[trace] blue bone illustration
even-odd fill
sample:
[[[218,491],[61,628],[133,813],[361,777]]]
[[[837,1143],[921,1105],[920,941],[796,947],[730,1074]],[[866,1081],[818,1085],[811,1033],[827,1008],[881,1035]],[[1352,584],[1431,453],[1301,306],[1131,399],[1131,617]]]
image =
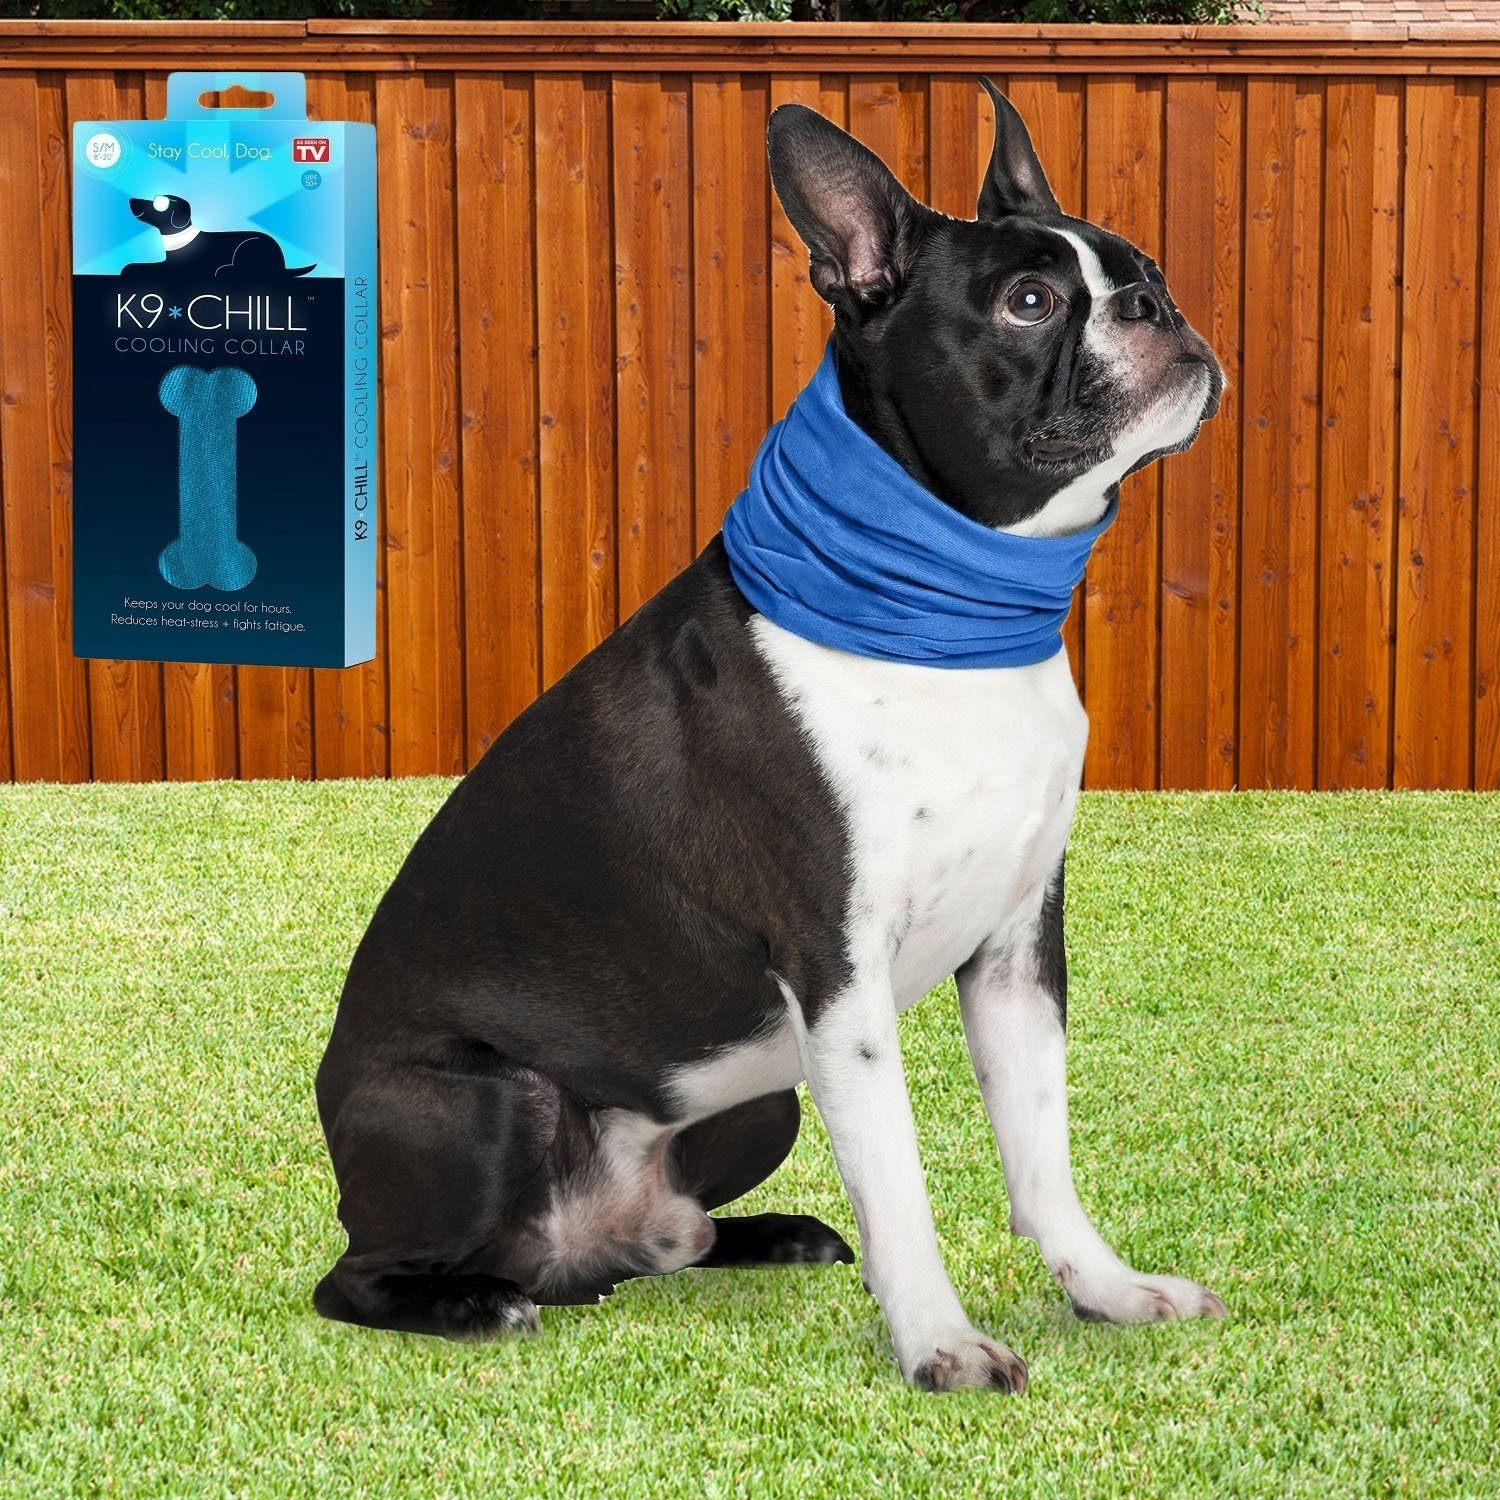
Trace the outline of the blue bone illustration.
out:
[[[194,590],[206,585],[227,593],[247,587],[257,571],[256,554],[237,536],[237,422],[254,404],[258,391],[251,375],[232,366],[205,370],[183,364],[168,371],[158,388],[161,405],[179,419],[179,535],[160,551],[158,566],[163,579],[177,589]]]

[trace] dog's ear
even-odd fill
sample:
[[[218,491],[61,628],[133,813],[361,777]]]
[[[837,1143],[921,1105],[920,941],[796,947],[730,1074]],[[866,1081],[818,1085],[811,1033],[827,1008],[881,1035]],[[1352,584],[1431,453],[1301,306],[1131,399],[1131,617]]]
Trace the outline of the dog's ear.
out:
[[[787,216],[809,250],[812,286],[833,307],[858,316],[887,304],[898,294],[914,253],[917,230],[928,211],[905,191],[880,159],[851,136],[808,107],[788,103],[777,108],[769,118],[768,145],[771,178]]]
[[[1014,214],[1054,214],[1062,212],[1048,183],[1021,116],[986,76],[979,81],[994,105],[995,129],[991,159],[979,195],[976,217],[980,220],[992,220]]]
[[[190,203],[172,194],[169,207],[170,216],[169,221],[171,229],[175,232],[188,228],[192,221]]]

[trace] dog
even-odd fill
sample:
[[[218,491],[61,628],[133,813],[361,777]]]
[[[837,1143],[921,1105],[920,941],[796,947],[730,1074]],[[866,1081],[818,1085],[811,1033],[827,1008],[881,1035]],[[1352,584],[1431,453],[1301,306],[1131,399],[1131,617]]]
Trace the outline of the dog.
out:
[[[901,1061],[896,1016],[955,972],[967,1041],[1001,1156],[1014,1234],[1032,1238],[1081,1317],[1124,1323],[1225,1313],[1222,1301],[1192,1281],[1138,1272],[1114,1255],[1081,1206],[1071,1178],[1065,1096],[1064,849],[1080,783],[1087,723],[1063,652],[1026,666],[956,670],[835,650],[771,623],[737,587],[723,536],[514,721],[436,813],[382,899],[353,958],[316,1085],[349,1247],[313,1294],[321,1314],[374,1327],[469,1338],[536,1328],[538,1304],[594,1301],[625,1278],[686,1268],[852,1260],[839,1233],[802,1214],[709,1215],[767,1178],[794,1145],[803,1079],[826,1125],[858,1228],[864,1283],[882,1308],[902,1375],[922,1389],[1024,1389],[1025,1363],[965,1316],[939,1253]],[[987,81],[996,136],[973,220],[952,219],[913,200],[876,156],[812,110],[785,104],[771,115],[767,141],[774,189],[810,254],[811,283],[834,310],[832,356],[846,414],[905,474],[986,535],[1062,538],[1107,517],[1124,475],[1189,443],[1217,406],[1224,379],[1208,346],[1179,313],[1152,258],[1120,237],[1060,211],[1019,114]]]
[[[151,198],[131,198],[128,203],[134,217],[158,230],[162,238],[166,262],[139,263],[125,268],[126,273],[160,272],[164,267],[184,279],[250,281],[305,276],[316,268],[316,263],[293,268],[286,266],[283,251],[273,236],[257,230],[205,231],[193,223],[191,203],[176,194],[161,194]]]

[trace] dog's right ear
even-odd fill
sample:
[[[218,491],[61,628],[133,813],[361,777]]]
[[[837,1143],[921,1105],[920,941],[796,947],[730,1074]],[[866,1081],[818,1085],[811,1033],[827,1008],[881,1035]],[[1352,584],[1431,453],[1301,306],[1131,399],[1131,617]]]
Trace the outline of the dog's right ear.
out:
[[[991,158],[979,196],[976,218],[982,221],[999,219],[1012,214],[1059,214],[1061,209],[1051,189],[1020,114],[986,76],[978,80],[993,104],[995,128]]]
[[[836,309],[858,316],[888,304],[899,292],[915,248],[916,231],[927,210],[906,192],[879,158],[845,132],[805,105],[785,104],[771,113],[767,135],[771,178],[787,216],[809,250],[811,282],[817,292]]]

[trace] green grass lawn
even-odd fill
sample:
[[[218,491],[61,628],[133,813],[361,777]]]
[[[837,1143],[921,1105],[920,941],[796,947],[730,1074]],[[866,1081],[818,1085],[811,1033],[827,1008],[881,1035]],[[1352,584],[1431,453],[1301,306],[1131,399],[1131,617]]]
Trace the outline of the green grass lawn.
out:
[[[472,1347],[324,1323],[309,1310],[309,1290],[342,1247],[311,1086],[344,969],[368,912],[447,785],[433,782],[0,789],[0,1490],[17,1495],[875,1495],[1476,1496],[1500,1491],[1500,796],[1088,796],[1082,804],[1069,869],[1073,1139],[1080,1190],[1108,1239],[1137,1266],[1198,1277],[1228,1300],[1227,1322],[1120,1329],[1076,1323],[1029,1243],[1010,1239],[996,1155],[965,1054],[951,985],[903,1019],[907,1064],[940,1238],[972,1318],[1029,1360],[1028,1394],[925,1396],[900,1384],[878,1314],[851,1267],[696,1273],[627,1285],[597,1309],[544,1309],[541,1339]],[[824,1135],[810,1112],[794,1158],[745,1206],[814,1212],[854,1236]]]

